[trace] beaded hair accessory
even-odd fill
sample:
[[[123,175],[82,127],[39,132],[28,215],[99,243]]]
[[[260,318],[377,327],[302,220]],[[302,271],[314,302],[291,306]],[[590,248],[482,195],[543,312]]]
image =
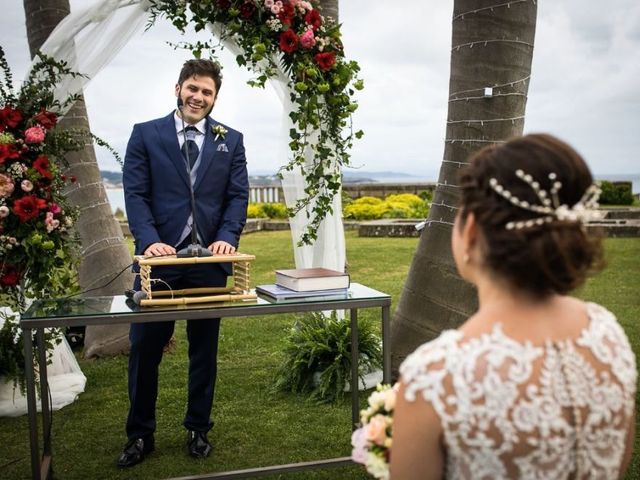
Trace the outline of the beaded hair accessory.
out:
[[[548,223],[555,220],[585,223],[592,220],[597,220],[601,218],[601,213],[596,211],[601,190],[595,183],[589,186],[579,201],[571,207],[560,203],[558,193],[562,186],[555,173],[549,173],[548,178],[553,182],[549,192],[540,188],[540,184],[529,174],[525,174],[522,169],[517,169],[515,175],[526,183],[533,189],[541,204],[532,204],[525,200],[521,200],[500,184],[496,178],[491,178],[489,183],[492,189],[515,206],[528,211],[539,213],[540,217],[519,221],[511,221],[506,224],[506,230],[527,228]]]

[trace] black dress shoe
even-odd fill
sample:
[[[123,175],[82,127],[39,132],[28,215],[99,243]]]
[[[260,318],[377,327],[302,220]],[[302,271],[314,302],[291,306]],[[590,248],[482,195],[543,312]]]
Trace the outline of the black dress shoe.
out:
[[[148,436],[132,439],[127,442],[117,462],[118,468],[124,468],[131,467],[143,461],[146,455],[153,451],[155,447],[153,436]]]
[[[187,443],[189,453],[192,457],[199,458],[205,458],[209,456],[212,450],[212,446],[208,441],[206,432],[201,432],[189,430],[188,432]]]

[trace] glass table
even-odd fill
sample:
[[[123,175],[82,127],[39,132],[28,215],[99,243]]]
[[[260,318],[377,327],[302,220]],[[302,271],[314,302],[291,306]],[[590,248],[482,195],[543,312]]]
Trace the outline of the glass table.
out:
[[[382,325],[383,382],[389,383],[391,379],[391,362],[389,345],[391,296],[357,283],[352,283],[344,297],[330,298],[306,297],[277,302],[260,296],[256,299],[204,304],[140,307],[132,299],[125,296],[80,297],[35,301],[21,317],[20,325],[23,331],[25,359],[25,373],[30,439],[32,479],[50,479],[52,460],[51,437],[51,411],[49,403],[44,342],[44,328],[62,327],[154,322],[170,320],[187,320],[217,317],[244,317],[288,313],[300,313],[317,311],[346,310],[350,311],[352,355],[351,385],[358,385],[358,329],[357,320],[358,310],[362,308],[380,308]],[[279,465],[180,478],[181,480],[210,479],[235,479],[327,467],[348,465],[352,462],[348,456],[286,465]],[[36,396],[35,363],[37,359],[39,374],[43,448],[40,453]],[[351,388],[352,410],[352,428],[359,423],[359,405],[358,388]],[[38,358],[34,359],[34,335]]]

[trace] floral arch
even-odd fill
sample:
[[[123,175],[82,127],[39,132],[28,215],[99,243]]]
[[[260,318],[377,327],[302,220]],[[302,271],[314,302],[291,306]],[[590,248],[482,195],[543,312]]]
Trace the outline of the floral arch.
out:
[[[290,215],[296,265],[300,267],[321,266],[343,270],[346,262],[341,214],[341,167],[348,164],[353,140],[361,137],[362,131],[353,131],[351,116],[356,109],[355,92],[363,88],[363,82],[358,78],[359,64],[345,59],[339,26],[332,19],[321,16],[314,0],[214,0],[203,2],[156,0],[108,0],[81,12],[74,12],[62,21],[42,47],[42,51],[56,59],[68,61],[72,69],[93,78],[144,25],[149,29],[159,17],[166,17],[181,33],[191,26],[197,31],[207,30],[213,35],[207,40],[173,45],[191,51],[195,57],[206,56],[215,59],[218,49],[226,48],[235,55],[238,65],[248,69],[256,75],[248,82],[251,86],[264,88],[268,82],[276,91],[283,107],[283,140],[289,153],[287,162],[279,170]],[[60,99],[80,91],[88,79],[76,77],[61,85],[57,94]]]

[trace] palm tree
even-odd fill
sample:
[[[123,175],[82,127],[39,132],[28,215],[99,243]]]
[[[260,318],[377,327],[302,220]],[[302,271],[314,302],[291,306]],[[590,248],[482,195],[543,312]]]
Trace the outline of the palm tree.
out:
[[[87,143],[82,150],[67,155],[69,166],[67,176],[76,176],[77,182],[68,191],[67,196],[72,204],[80,208],[80,215],[76,225],[82,244],[82,257],[79,272],[79,281],[83,290],[94,289],[93,295],[121,294],[132,285],[131,274],[127,272],[119,277],[107,287],[102,287],[130,263],[131,257],[120,227],[113,215],[101,178],[92,143]],[[23,0],[26,20],[27,35],[32,58],[55,27],[70,11],[69,0]],[[128,325],[103,327],[87,327],[85,341],[85,357],[128,350]],[[84,97],[80,98],[60,122],[60,127],[89,130],[89,123],[85,106]]]
[[[417,248],[399,303],[392,320],[391,337],[392,367],[395,374],[403,359],[420,344],[434,338],[444,329],[458,327],[477,306],[476,291],[458,276],[451,253],[450,236],[459,194],[456,187],[458,169],[464,164],[471,153],[488,144],[499,142],[522,133],[533,51],[537,8],[534,0],[513,0],[509,2],[498,2],[493,6],[478,6],[477,0],[454,0],[448,116],[443,160],[431,210]]]
[[[338,24],[339,18],[339,0],[320,0],[319,4],[322,15],[326,17],[327,16],[332,17]]]

